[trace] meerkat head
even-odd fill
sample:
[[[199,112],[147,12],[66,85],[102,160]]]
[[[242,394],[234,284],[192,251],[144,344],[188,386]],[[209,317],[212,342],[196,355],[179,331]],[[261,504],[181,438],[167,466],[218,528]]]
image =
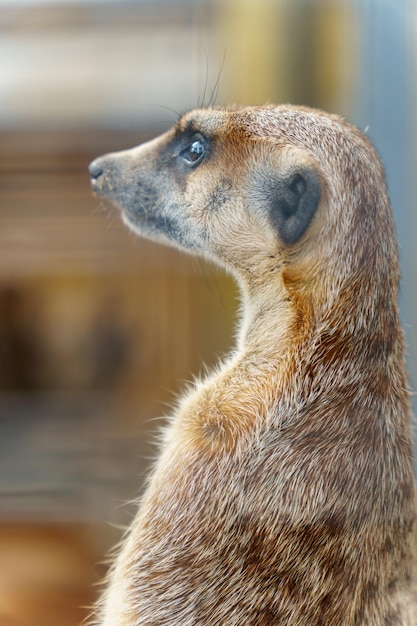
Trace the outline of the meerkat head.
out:
[[[369,238],[378,239],[385,227],[393,227],[384,205],[390,205],[383,193],[385,188],[382,169],[373,148],[360,132],[339,118],[308,109],[287,106],[196,110],[184,115],[173,128],[158,138],[133,149],[107,155],[96,160],[90,166],[93,187],[96,193],[119,207],[128,226],[141,235],[210,257],[241,277],[262,280],[285,271],[300,285],[313,281],[326,282],[330,264],[343,258],[343,274],[366,253]]]

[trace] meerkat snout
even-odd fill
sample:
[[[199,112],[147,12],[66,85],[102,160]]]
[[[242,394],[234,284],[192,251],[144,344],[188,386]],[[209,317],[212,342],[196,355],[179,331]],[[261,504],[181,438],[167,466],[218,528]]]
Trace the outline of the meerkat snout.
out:
[[[366,136],[339,117],[306,108],[273,106],[192,111],[181,118],[171,131],[142,146],[102,157],[89,166],[95,193],[120,208],[125,222],[137,233],[213,259],[234,273],[241,288],[243,303],[236,349],[206,378],[196,381],[179,401],[165,429],[161,451],[135,519],[112,568],[97,611],[97,625],[110,626],[381,626],[391,624],[417,626],[416,537],[416,504],[409,397],[397,300],[399,272],[395,227],[381,162]]]
[[[95,182],[103,172],[101,165],[99,163],[99,159],[94,160],[89,166],[89,171],[91,176],[91,180],[94,187]]]

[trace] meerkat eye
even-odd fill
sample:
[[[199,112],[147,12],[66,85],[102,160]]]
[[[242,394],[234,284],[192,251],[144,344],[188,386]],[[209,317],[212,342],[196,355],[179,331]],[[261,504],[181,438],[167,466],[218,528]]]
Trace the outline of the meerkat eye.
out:
[[[198,136],[194,138],[192,142],[179,154],[190,166],[194,166],[198,164],[203,158],[205,154],[206,150],[206,143],[203,137]]]

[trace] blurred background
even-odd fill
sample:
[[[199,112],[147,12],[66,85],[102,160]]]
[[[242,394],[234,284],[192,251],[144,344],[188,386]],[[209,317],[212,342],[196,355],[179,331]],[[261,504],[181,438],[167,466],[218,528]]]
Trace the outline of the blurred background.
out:
[[[238,296],[233,282],[211,266],[131,235],[113,212],[92,197],[87,170],[88,161],[102,153],[130,147],[164,131],[176,121],[177,114],[200,104],[290,102],[323,108],[347,117],[368,133],[384,159],[398,227],[403,278],[400,304],[407,335],[409,369],[413,388],[417,385],[416,229],[417,141],[417,4],[411,0],[0,0],[0,626],[77,626],[86,616],[97,591],[95,584],[105,572],[104,557],[132,516],[131,501],[140,494],[144,473],[155,453],[154,441],[161,419],[185,383],[231,347]]]

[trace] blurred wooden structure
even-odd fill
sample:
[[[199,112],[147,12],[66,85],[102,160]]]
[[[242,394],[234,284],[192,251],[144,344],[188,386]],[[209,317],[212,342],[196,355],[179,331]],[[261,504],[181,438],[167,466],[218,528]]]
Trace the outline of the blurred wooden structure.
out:
[[[97,571],[94,564],[98,551],[93,550],[94,541],[83,527],[48,524],[36,525],[27,523],[18,525],[14,524],[0,524],[0,622],[2,626],[79,626],[87,616],[95,598],[94,586],[97,581]]]
[[[103,131],[96,133],[5,133],[0,138],[0,572],[11,572],[0,577],[0,623],[5,626],[74,626],[89,612],[78,607],[90,605],[96,592],[91,585],[100,575],[96,565],[119,536],[107,523],[125,524],[132,510],[124,504],[140,492],[142,477],[154,453],[155,417],[168,412],[177,390],[230,346],[236,292],[230,280],[217,271],[167,248],[143,241],[128,232],[116,210],[101,207],[91,194],[87,165],[95,155],[141,142],[147,136]]]

